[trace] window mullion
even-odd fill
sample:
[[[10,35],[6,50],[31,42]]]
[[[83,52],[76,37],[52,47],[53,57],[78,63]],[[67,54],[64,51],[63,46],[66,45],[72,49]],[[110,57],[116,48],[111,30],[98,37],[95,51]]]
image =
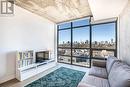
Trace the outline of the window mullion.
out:
[[[92,52],[92,31],[91,20],[91,16],[89,20],[91,21],[89,21],[90,23],[90,44],[89,42],[90,46],[89,45],[90,48],[90,66],[91,68],[91,64]]]
[[[73,49],[72,51],[73,41],[73,25],[71,21],[71,65],[72,63],[72,59],[73,61],[72,57],[73,55],[72,53]]]

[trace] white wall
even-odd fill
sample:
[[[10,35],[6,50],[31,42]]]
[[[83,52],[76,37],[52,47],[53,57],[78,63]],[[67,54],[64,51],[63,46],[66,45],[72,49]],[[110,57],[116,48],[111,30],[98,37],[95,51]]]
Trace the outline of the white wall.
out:
[[[121,59],[126,62],[130,65],[130,0],[129,0],[127,5],[119,17],[119,55],[120,59]]]
[[[124,8],[128,1],[129,0],[88,0],[91,11],[93,15],[95,21],[100,20],[102,20],[112,18],[119,16],[119,15]]]
[[[48,49],[53,51],[53,57],[54,55],[54,34],[55,24],[52,22],[34,14],[19,7],[16,7],[15,10],[15,15],[11,17],[0,17],[0,83],[1,83],[7,80],[11,79],[15,77],[15,63],[14,52],[17,50],[25,50],[36,49],[34,50],[43,49]]]

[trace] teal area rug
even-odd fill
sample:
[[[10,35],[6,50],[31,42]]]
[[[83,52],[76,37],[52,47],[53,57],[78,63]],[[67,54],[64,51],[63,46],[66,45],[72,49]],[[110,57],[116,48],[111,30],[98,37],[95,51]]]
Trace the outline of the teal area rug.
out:
[[[78,84],[81,80],[85,74],[85,72],[83,72],[67,68],[63,67],[62,67],[58,69],[43,77],[31,83],[24,87],[77,87]]]

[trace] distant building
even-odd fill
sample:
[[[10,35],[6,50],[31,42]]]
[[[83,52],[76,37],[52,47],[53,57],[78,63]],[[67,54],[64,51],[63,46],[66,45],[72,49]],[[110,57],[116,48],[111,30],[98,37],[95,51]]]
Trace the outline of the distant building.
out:
[[[111,44],[115,43],[114,42],[113,38],[112,40],[111,38]]]

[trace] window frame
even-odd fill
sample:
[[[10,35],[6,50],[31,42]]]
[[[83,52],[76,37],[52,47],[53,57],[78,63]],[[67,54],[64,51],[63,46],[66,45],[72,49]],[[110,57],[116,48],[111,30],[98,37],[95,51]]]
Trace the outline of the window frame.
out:
[[[71,27],[67,28],[59,29],[59,25],[57,25],[57,59],[58,61],[58,56],[64,56],[71,57],[71,63],[68,64],[74,65],[76,64],[73,64],[73,60],[72,62],[73,57],[77,57],[78,56],[73,56],[73,49],[89,49],[90,50],[90,54],[89,52],[90,56],[89,54],[90,58],[85,58],[88,59],[89,59],[89,65],[90,63],[89,68],[91,67],[91,62],[93,59],[100,60],[106,60],[106,58],[102,59],[104,58],[101,58],[93,57],[93,51],[96,50],[100,50],[98,51],[102,50],[113,51],[114,52],[114,56],[117,57],[117,20],[113,21],[100,23],[92,24],[91,23],[92,16],[88,16],[90,17],[89,20],[89,26],[87,23],[86,25],[73,27],[73,24],[71,20],[70,24],[71,22]],[[101,49],[93,48],[92,47],[92,26],[106,24],[110,24],[111,23],[115,23],[115,49],[105,49],[99,48]],[[90,44],[89,48],[74,48],[73,45],[73,32],[74,28],[81,28],[82,27],[89,27],[89,46]],[[66,30],[68,29],[71,29],[71,36],[70,34],[71,38],[70,36],[71,40],[71,42],[70,40],[71,44],[71,47],[59,47],[59,31]],[[58,54],[58,50],[59,48],[64,49],[70,49],[71,51],[71,55],[70,56],[68,55],[60,55]],[[61,62],[59,63],[63,63],[65,62]],[[80,66],[82,65],[78,65],[76,66]],[[69,63],[64,63],[67,64]],[[80,57],[79,55],[78,57]]]
[[[91,27],[96,25],[111,24],[111,23],[115,23],[115,49],[104,49],[104,48],[97,49],[97,48],[92,48],[92,44],[91,44],[91,48],[90,48],[92,50],[91,53],[93,53],[93,50],[99,50],[100,51],[100,50],[114,51],[114,56],[117,57],[117,20],[114,21],[110,21],[110,22],[104,22],[104,23],[96,23],[96,24],[91,24]],[[102,58],[93,57],[93,56],[91,56],[91,59],[96,59],[97,58],[97,60],[103,60]],[[91,42],[92,42],[92,38],[91,38]],[[104,58],[106,60],[106,58]],[[92,34],[92,31],[91,31]],[[92,29],[91,29],[92,30]],[[91,36],[92,37],[92,36]]]

